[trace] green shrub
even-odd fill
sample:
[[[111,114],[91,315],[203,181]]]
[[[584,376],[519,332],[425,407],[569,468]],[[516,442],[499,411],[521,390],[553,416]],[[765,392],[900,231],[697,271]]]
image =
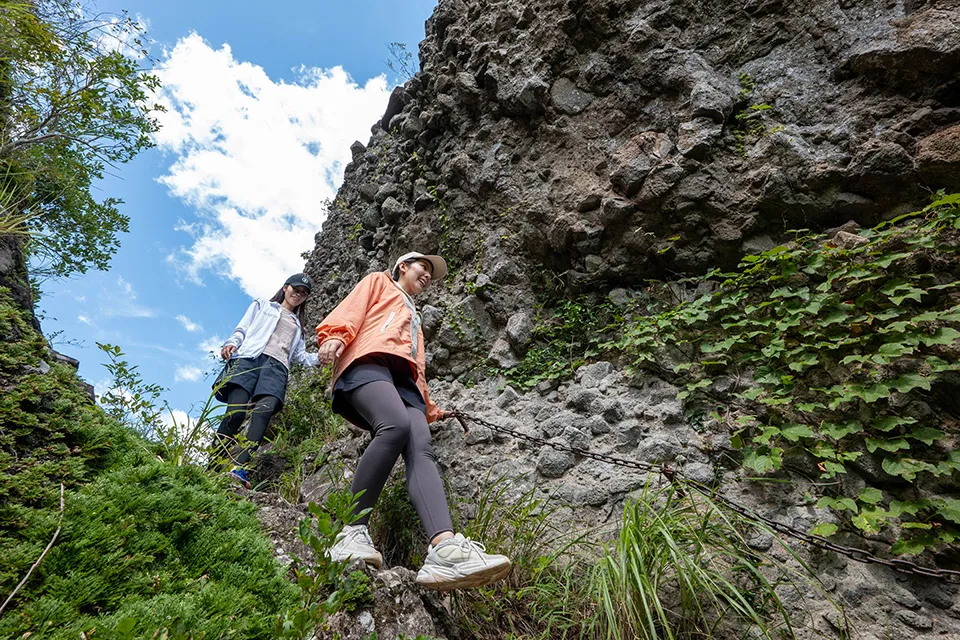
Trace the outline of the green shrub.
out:
[[[90,481],[98,472],[124,464],[141,449],[138,439],[94,405],[83,391],[72,367],[53,362],[45,375],[40,368],[42,360],[51,361],[44,338],[35,331],[28,320],[28,313],[14,305],[6,288],[0,288],[0,404],[0,593],[10,593],[45,547],[57,526],[61,482],[68,491]]]
[[[520,364],[503,372],[507,379],[523,388],[530,388],[542,381],[567,378],[588,359],[599,354],[598,345],[610,339],[611,332],[618,332],[624,319],[624,310],[619,308],[607,297],[597,299],[591,296],[583,295],[570,299],[556,300],[552,298],[541,299],[538,319],[532,331],[533,342]]]
[[[195,637],[261,638],[273,627],[276,614],[295,600],[296,588],[286,581],[254,514],[255,505],[234,499],[217,488],[200,469],[149,462],[107,473],[68,498],[63,530],[58,541],[19,596],[20,606],[0,620],[0,633],[3,637],[46,631],[44,637],[74,639],[82,632],[89,638],[106,637],[127,618],[135,621],[132,637],[152,637],[154,630],[183,622]]]

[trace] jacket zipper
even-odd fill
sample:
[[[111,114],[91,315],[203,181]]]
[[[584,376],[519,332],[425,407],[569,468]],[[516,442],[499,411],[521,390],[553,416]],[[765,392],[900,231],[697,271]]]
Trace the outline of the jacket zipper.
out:
[[[384,324],[381,330],[381,333],[384,333],[396,315],[395,312],[391,312]]]

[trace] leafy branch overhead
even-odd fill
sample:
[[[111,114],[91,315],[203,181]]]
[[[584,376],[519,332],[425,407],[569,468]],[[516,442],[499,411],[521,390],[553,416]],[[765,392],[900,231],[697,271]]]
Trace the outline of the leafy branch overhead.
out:
[[[123,164],[153,144],[150,136],[157,128],[151,96],[160,84],[155,76],[139,67],[147,53],[142,44],[143,27],[128,15],[85,17],[75,5],[65,0],[0,3],[0,138],[0,185],[15,197],[19,211],[3,211],[4,217],[32,210],[28,225],[33,239],[29,247],[37,265],[34,275],[64,276],[93,267],[104,270],[118,246],[117,234],[127,230],[129,219],[118,211],[119,200],[108,198],[99,201],[91,194],[92,183],[103,178],[107,167]]]

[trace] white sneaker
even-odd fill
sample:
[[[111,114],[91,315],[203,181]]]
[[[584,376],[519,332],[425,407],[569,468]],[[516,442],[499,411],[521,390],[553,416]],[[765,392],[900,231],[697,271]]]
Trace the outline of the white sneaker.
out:
[[[328,557],[334,561],[344,561],[352,559],[361,559],[367,564],[379,569],[382,565],[383,560],[381,555],[375,548],[366,525],[351,525],[345,527],[337,536],[335,543],[327,552]]]
[[[511,570],[511,562],[506,556],[486,553],[484,545],[466,538],[458,532],[453,538],[449,538],[429,547],[425,563],[418,573],[416,582],[427,589],[448,590],[480,586],[505,578]]]

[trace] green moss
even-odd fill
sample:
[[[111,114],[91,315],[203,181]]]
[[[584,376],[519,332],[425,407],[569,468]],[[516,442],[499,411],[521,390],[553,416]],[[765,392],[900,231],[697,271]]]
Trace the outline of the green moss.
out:
[[[7,290],[0,288],[0,467],[0,593],[9,594],[41,554],[59,524],[60,483],[67,487],[62,529],[54,546],[9,606],[0,622],[0,637],[19,637],[28,632],[42,638],[113,637],[152,637],[155,629],[183,626],[195,637],[268,637],[278,614],[297,600],[297,588],[285,580],[254,515],[255,507],[224,492],[197,468],[165,465],[149,454],[153,446],[111,418],[89,400],[71,367],[54,363],[46,374],[40,372],[41,361],[50,357],[44,339],[31,327],[27,313],[14,305]],[[117,631],[118,626],[132,630],[126,636]]]
[[[69,498],[61,537],[24,591],[20,608],[0,622],[0,635],[11,636],[53,628],[50,638],[73,638],[92,629],[111,630],[125,617],[137,621],[136,634],[149,638],[157,628],[171,626],[179,619],[197,637],[264,637],[272,628],[277,614],[296,600],[297,588],[285,580],[254,515],[254,505],[225,496],[199,469],[149,462],[105,474]]]

